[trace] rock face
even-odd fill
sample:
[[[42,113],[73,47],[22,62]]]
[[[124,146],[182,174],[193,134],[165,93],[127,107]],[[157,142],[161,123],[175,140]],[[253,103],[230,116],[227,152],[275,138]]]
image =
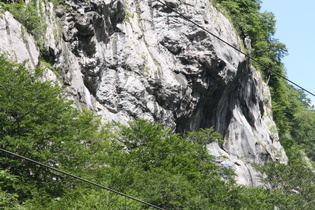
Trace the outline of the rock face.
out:
[[[224,144],[209,142],[208,151],[216,157],[218,163],[235,170],[238,174],[237,181],[242,184],[255,186],[259,184],[251,163],[262,163],[275,160],[285,162],[287,158],[278,140],[278,136],[272,116],[269,90],[259,74],[245,57],[195,25],[187,21],[157,1],[145,0],[93,0],[89,1],[67,0],[66,5],[54,7],[49,3],[43,4],[48,25],[43,56],[57,68],[62,70],[62,79],[70,98],[103,116],[104,120],[115,120],[126,122],[138,117],[172,126],[178,132],[192,131],[213,126],[223,135]],[[206,0],[163,0],[169,6],[234,46],[240,49],[242,44],[229,21]],[[0,49],[5,51],[6,45],[0,44]],[[0,21],[7,20],[2,17]]]
[[[7,12],[0,12],[0,52],[11,59],[15,61],[20,63],[26,60],[26,65],[30,68],[34,68],[38,65],[39,59],[39,52],[36,46],[34,38],[26,32],[25,28],[16,20],[14,18],[11,13]]]

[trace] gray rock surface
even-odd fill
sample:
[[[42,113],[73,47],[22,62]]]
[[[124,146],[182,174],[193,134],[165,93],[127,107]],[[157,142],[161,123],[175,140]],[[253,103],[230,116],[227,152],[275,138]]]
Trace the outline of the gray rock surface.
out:
[[[226,167],[236,169],[238,183],[255,186],[259,184],[256,173],[251,164],[277,160],[285,163],[287,158],[279,142],[275,124],[272,119],[269,89],[262,80],[260,74],[249,64],[244,56],[201,29],[183,19],[169,9],[156,1],[146,0],[139,1],[129,0],[93,0],[89,1],[67,0],[66,5],[54,7],[50,3],[42,5],[46,12],[46,21],[49,26],[46,33],[44,56],[57,68],[62,70],[62,81],[67,87],[67,92],[70,98],[103,116],[103,120],[117,120],[123,123],[138,117],[172,126],[179,132],[192,131],[213,126],[223,135],[224,143],[220,144],[209,142],[208,151],[215,156],[218,163]],[[166,0],[167,4],[237,48],[241,48],[242,44],[229,21],[206,0],[186,0],[180,1]],[[1,50],[6,49],[6,45],[0,44]]]
[[[9,58],[19,63],[26,62],[26,65],[30,68],[34,68],[38,65],[39,59],[39,51],[36,46],[35,41],[33,37],[27,33],[26,29],[13,17],[11,13],[3,11],[2,12],[0,7],[0,52]]]

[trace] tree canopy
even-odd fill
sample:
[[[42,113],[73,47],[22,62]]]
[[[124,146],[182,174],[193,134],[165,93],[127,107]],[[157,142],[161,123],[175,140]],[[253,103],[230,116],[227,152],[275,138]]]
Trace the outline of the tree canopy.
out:
[[[184,134],[173,133],[173,128],[167,128],[160,124],[137,119],[127,125],[116,123],[101,124],[99,119],[90,111],[84,110],[80,112],[64,97],[62,88],[51,86],[51,82],[41,82],[37,79],[41,73],[40,69],[32,70],[26,69],[23,64],[16,64],[0,55],[0,147],[77,175],[159,206],[170,209],[275,209],[314,209],[315,205],[313,199],[315,195],[313,166],[315,143],[314,137],[315,123],[315,113],[305,93],[291,86],[284,80],[258,65],[255,67],[262,72],[272,91],[274,117],[280,134],[280,139],[290,159],[288,165],[277,163],[270,163],[256,167],[265,175],[260,178],[264,186],[255,188],[236,185],[233,171],[216,165],[214,157],[208,154],[206,146],[209,142],[220,141],[220,135],[210,128]],[[23,160],[1,153],[0,158],[0,208],[15,209],[151,209],[142,204],[56,173]],[[287,53],[286,46],[273,37],[275,30],[275,18],[273,13],[260,13],[260,0],[216,0],[232,19],[240,37],[248,36],[252,42],[252,56],[281,74],[285,75],[284,66],[280,59]],[[45,25],[35,24],[40,17],[36,12],[36,4],[27,5],[22,1],[1,1],[34,35],[38,34],[39,41],[44,31]],[[64,1],[52,1],[59,4]]]

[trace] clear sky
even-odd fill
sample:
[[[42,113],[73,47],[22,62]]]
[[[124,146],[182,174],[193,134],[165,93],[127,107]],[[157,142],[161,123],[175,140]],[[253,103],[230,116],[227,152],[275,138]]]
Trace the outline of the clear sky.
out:
[[[274,37],[280,40],[280,42],[285,44],[290,54],[282,60],[285,65],[288,78],[311,92],[315,94],[315,0],[262,0],[262,7],[261,12],[273,12],[275,16],[277,32]],[[309,97],[315,105],[315,97],[309,95]]]

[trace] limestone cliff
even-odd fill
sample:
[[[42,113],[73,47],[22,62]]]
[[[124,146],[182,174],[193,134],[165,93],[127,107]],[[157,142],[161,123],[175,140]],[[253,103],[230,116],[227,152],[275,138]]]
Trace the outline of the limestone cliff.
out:
[[[41,55],[62,72],[61,78],[69,96],[78,103],[101,114],[104,120],[115,120],[126,122],[138,117],[151,121],[156,121],[175,128],[177,132],[191,131],[212,126],[223,135],[224,143],[220,144],[209,142],[208,151],[216,157],[218,163],[235,170],[238,174],[237,183],[255,186],[259,183],[251,163],[263,163],[267,161],[277,161],[286,162],[287,158],[279,142],[275,124],[272,119],[270,96],[269,90],[259,74],[251,65],[244,56],[201,29],[188,22],[157,1],[147,0],[93,0],[89,1],[67,0],[64,6],[54,6],[50,3],[42,1],[42,10],[46,13],[45,19],[48,25]],[[207,0],[163,0],[170,6],[237,48],[241,49],[242,44],[228,19],[223,15]],[[0,37],[4,37],[0,42],[0,49],[20,61],[29,59],[31,67],[38,64],[39,51],[35,47],[33,38],[29,36],[9,13],[5,12],[0,18]],[[57,80],[48,68],[46,74],[49,79]]]

